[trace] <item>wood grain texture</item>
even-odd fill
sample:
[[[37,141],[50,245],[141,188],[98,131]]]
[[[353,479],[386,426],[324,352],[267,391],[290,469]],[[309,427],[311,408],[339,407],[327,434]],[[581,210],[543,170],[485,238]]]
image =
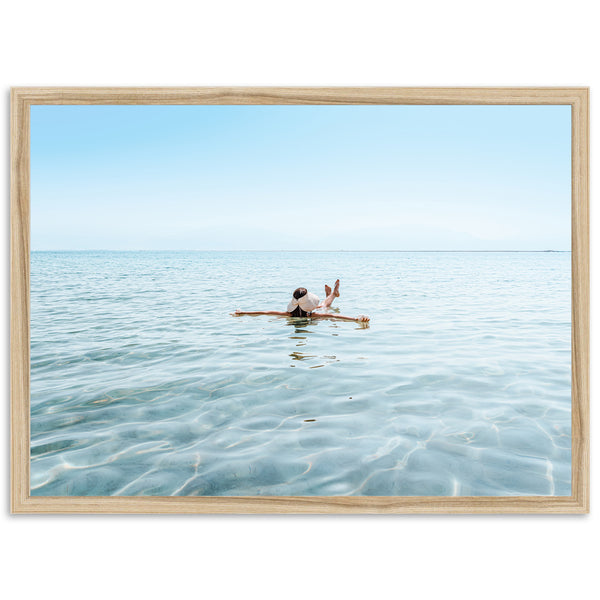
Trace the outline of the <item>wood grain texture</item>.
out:
[[[589,513],[589,96],[588,88],[397,88],[381,87],[359,88],[254,88],[232,87],[206,88],[56,88],[12,88],[11,96],[11,509],[13,513],[393,513],[472,513]],[[478,104],[571,104],[572,119],[572,495],[568,497],[539,496],[525,497],[165,497],[34,497],[29,494],[30,429],[29,416],[29,392],[30,356],[29,352],[30,178],[29,148],[30,138],[30,106],[43,105],[139,105],[251,104],[264,105],[293,104],[414,104],[429,105]]]
[[[357,88],[343,87],[330,88],[310,87],[287,88],[273,87],[163,88],[158,87],[138,88],[113,87],[93,88],[81,87],[61,88],[15,88],[13,92],[27,99],[28,104],[105,105],[115,104],[126,105],[146,104],[151,105],[174,104],[184,105],[189,104],[243,104],[269,105],[292,104],[425,104],[429,105],[474,104],[573,104],[587,92],[586,88],[408,88],[372,87]]]
[[[590,456],[589,433],[590,414],[589,409],[589,298],[590,294],[589,283],[589,91],[586,90],[572,106],[572,304],[572,332],[571,336],[572,350],[572,495],[585,510],[589,513],[589,460]]]
[[[29,367],[30,363],[29,342],[29,235],[30,228],[29,207],[29,142],[30,136],[29,105],[25,96],[11,90],[11,230],[10,250],[11,259],[10,276],[11,280],[10,307],[11,350],[10,359],[11,391],[11,509],[15,512],[26,503],[29,496],[29,430]]]
[[[275,496],[255,497],[148,497],[29,497],[17,512],[24,513],[126,513],[147,514],[151,513],[222,514],[226,513],[243,514],[271,513],[304,514],[356,513],[371,514],[401,513],[406,514],[447,514],[451,513],[468,514],[502,513],[521,514],[539,513],[554,514],[580,513],[588,512],[571,497],[444,497],[328,496],[280,497]]]

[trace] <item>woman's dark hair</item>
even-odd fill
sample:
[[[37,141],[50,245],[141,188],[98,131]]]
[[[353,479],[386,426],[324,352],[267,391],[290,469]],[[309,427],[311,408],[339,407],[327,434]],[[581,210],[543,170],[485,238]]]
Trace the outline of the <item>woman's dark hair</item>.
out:
[[[302,287],[296,289],[293,293],[293,297],[298,300],[299,299],[307,294],[307,289]]]
[[[290,314],[291,316],[296,317],[304,317],[308,316],[308,313],[300,308],[298,305]],[[293,293],[293,297],[297,300],[306,295],[307,293],[307,289],[301,287],[296,289]]]

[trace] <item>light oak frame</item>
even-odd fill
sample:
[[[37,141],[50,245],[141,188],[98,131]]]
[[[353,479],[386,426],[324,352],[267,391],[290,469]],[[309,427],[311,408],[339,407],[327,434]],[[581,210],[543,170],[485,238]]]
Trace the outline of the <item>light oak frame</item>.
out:
[[[320,88],[232,87],[210,88],[74,88],[33,87],[11,89],[11,313],[11,509],[13,513],[544,513],[589,513],[589,88]],[[268,497],[83,497],[39,497],[30,495],[30,414],[29,410],[30,376],[30,314],[29,291],[30,249],[30,105],[114,105],[254,104],[259,105],[353,104],[470,105],[570,105],[572,118],[572,417],[572,496],[440,497],[338,496]]]

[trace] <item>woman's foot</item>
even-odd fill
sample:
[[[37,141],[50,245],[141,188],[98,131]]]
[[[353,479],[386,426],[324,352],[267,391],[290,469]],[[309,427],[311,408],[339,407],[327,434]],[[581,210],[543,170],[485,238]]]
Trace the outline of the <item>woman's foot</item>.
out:
[[[341,280],[337,279],[334,285],[333,293],[335,297],[339,297],[340,295],[339,291],[340,281]]]
[[[339,289],[340,281],[341,280],[337,279],[334,285],[333,294],[334,297],[339,297]],[[325,289],[326,297],[328,297],[332,294],[332,290],[330,286],[326,285],[325,284]]]

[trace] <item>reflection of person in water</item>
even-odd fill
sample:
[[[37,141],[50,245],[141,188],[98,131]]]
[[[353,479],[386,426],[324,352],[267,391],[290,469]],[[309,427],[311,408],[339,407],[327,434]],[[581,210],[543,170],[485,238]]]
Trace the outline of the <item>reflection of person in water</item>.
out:
[[[307,291],[306,288],[298,288],[293,292],[293,296],[285,312],[281,311],[248,311],[236,310],[233,316],[250,315],[272,315],[292,317],[300,317],[323,318],[362,322],[367,322],[371,319],[365,315],[360,315],[356,317],[350,317],[328,312],[316,312],[320,310],[327,311],[336,297],[340,296],[339,289],[340,282],[339,278],[335,283],[333,290],[325,284],[326,299],[321,303],[317,296]]]

